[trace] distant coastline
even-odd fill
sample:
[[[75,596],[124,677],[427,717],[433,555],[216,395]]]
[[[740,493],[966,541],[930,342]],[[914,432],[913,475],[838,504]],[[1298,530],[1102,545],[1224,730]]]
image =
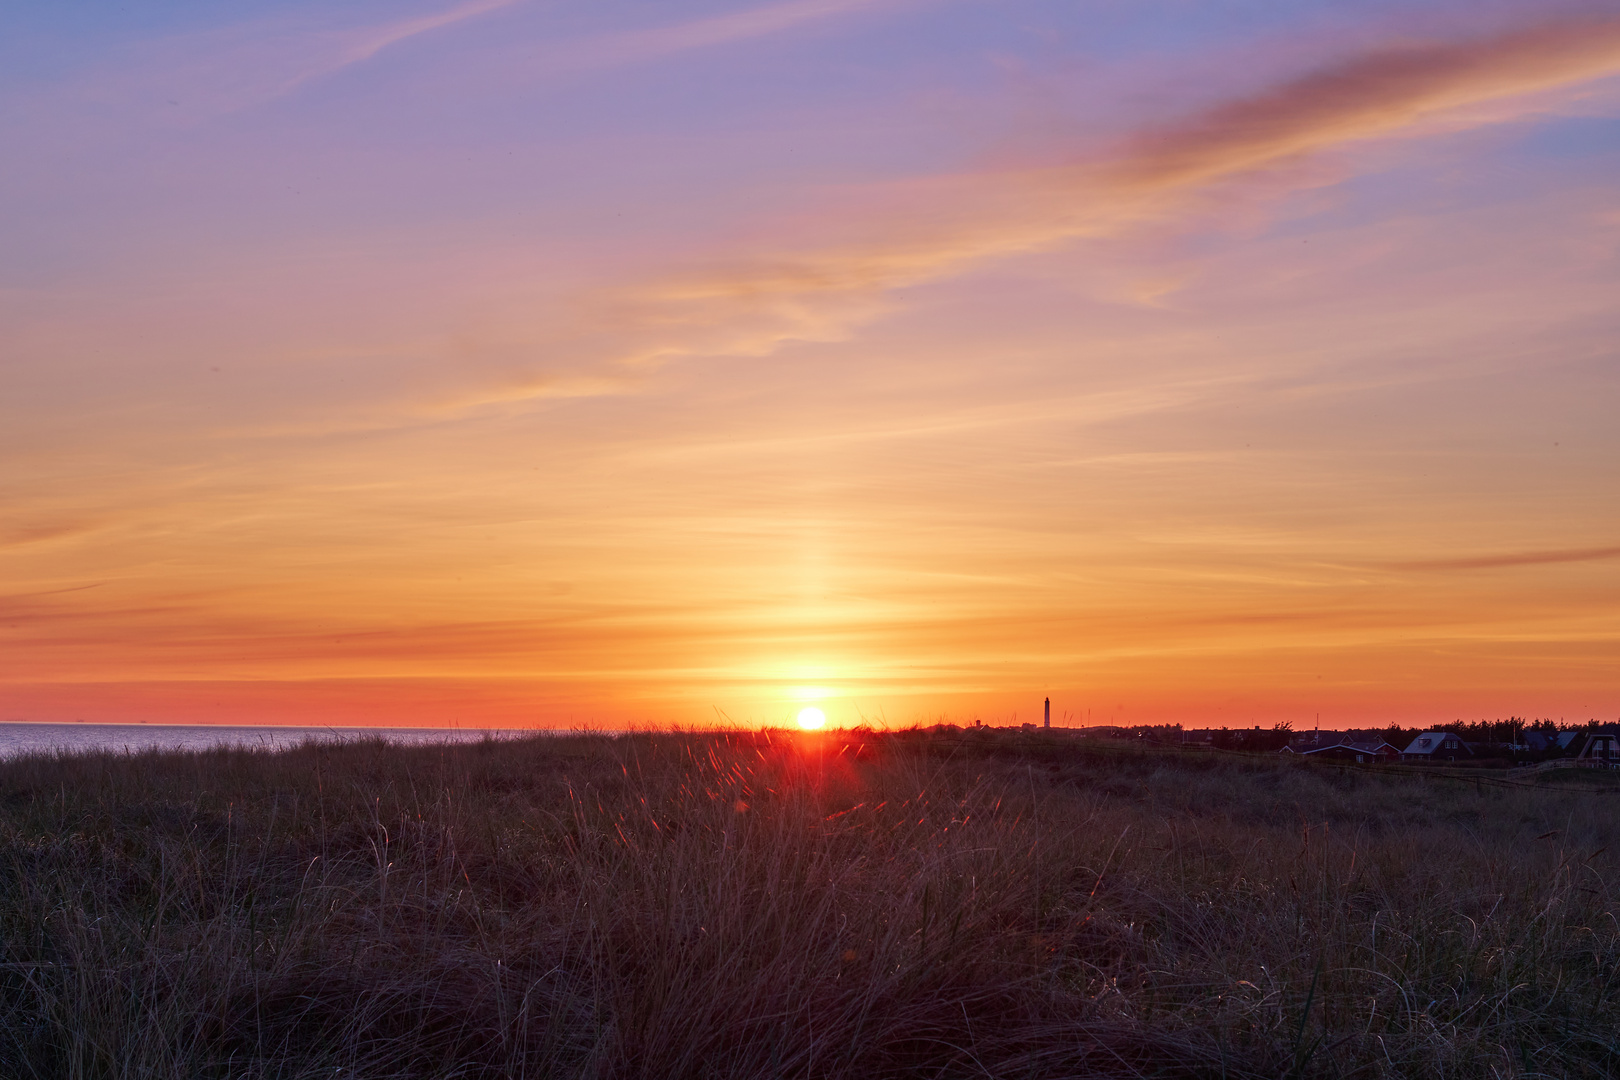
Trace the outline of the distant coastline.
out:
[[[155,750],[202,750],[224,747],[280,750],[309,741],[344,742],[379,738],[394,744],[453,743],[560,733],[555,729],[513,728],[369,727],[61,722],[0,721],[0,760],[36,753],[137,752]]]

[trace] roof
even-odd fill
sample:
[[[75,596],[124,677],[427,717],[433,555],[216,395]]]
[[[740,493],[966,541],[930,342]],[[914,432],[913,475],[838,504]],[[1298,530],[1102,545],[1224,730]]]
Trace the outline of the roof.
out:
[[[1398,749],[1383,739],[1342,739],[1330,745],[1325,745],[1302,751],[1307,754],[1315,754],[1340,749],[1351,751],[1362,754],[1398,753]]]
[[[1435,731],[1420,734],[1402,753],[1408,756],[1427,756],[1443,751],[1454,751],[1470,752],[1465,742],[1456,733]]]

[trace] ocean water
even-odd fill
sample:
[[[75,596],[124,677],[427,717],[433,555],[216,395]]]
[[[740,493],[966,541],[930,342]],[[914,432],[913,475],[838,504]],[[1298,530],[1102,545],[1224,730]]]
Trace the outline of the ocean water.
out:
[[[499,738],[526,737],[549,732],[504,729],[370,728],[59,723],[11,723],[0,723],[0,759],[38,752],[133,752],[152,749],[177,749],[198,750],[224,746],[276,749],[290,747],[310,739],[329,742],[382,738],[398,744],[444,743],[478,741],[486,737]]]

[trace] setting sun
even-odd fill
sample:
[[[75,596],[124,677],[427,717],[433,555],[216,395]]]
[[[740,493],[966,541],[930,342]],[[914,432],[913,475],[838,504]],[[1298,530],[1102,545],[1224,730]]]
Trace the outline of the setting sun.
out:
[[[826,717],[822,710],[812,707],[807,707],[798,713],[797,720],[801,729],[808,730],[817,730],[825,727]]]

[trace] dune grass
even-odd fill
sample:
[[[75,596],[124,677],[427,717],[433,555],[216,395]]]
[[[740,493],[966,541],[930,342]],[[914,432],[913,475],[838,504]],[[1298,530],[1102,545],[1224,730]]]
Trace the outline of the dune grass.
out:
[[[706,733],[552,737],[456,746],[312,745],[278,753],[245,750],[35,757],[0,763],[0,1075],[7,1077],[1224,1077],[1609,1076],[1620,1070],[1617,790],[1605,778],[1560,776],[1522,787],[1312,766],[1273,758],[1138,752],[1046,733],[935,729],[890,733]]]

